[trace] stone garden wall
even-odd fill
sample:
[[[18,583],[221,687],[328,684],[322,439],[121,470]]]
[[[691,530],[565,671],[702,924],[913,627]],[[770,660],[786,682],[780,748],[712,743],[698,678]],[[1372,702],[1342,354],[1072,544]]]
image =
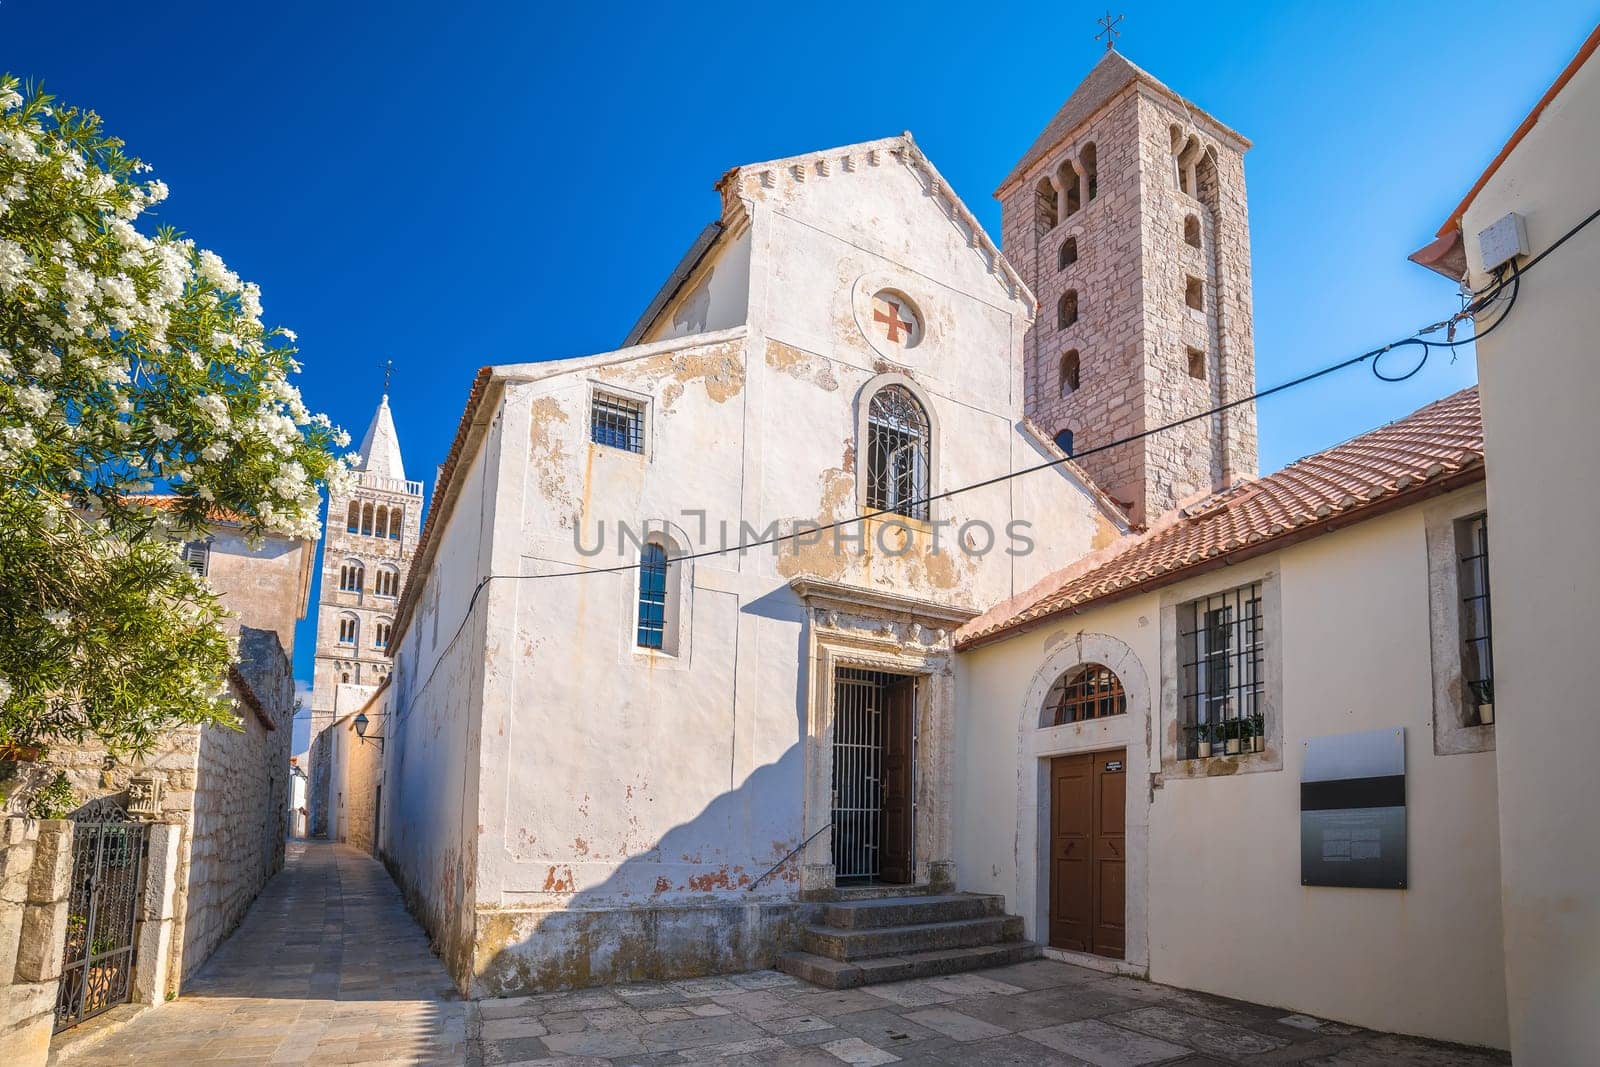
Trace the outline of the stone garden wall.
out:
[[[42,1067],[48,1056],[66,927],[73,830],[70,821],[6,817],[0,821],[0,1048],[5,1062],[16,1067]]]

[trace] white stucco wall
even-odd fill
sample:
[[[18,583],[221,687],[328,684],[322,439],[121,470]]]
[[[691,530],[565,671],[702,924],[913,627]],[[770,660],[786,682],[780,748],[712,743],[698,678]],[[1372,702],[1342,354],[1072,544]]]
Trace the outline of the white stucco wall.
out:
[[[386,842],[405,834],[408,857],[462,848],[446,822],[460,795],[478,849],[466,899],[477,901],[473,988],[492,993],[626,977],[736,969],[768,961],[783,923],[794,921],[799,877],[794,863],[752,891],[749,885],[803,840],[809,670],[805,605],[787,583],[803,575],[951,607],[981,609],[1114,536],[1113,522],[1066,472],[1047,472],[932,506],[944,550],[931,553],[932,529],[915,532],[905,554],[837,555],[830,544],[717,556],[681,564],[680,637],[675,656],[635,649],[635,573],[492,581],[458,648],[473,649],[483,667],[478,792],[450,781],[459,747],[428,751],[421,773],[413,737],[458,730],[479,711],[465,658],[453,686],[428,688],[427,609],[439,568],[422,572],[395,700],[405,749],[390,744]],[[873,162],[798,181],[787,164],[744,184],[751,219],[713,269],[750,257],[748,325],[554,365],[504,367],[490,434],[439,544],[439,557],[466,562],[487,539],[494,574],[535,575],[636,561],[636,547],[617,551],[617,520],[668,519],[677,549],[702,550],[771,524],[822,523],[860,514],[857,444],[862,404],[883,381],[906,381],[924,400],[935,428],[934,492],[980,480],[1045,458],[1022,430],[1021,340],[1032,309],[916,173],[884,149]],[[872,293],[887,286],[911,297],[926,325],[922,343],[905,354],[876,351],[863,332]],[[646,402],[647,440],[642,456],[590,442],[589,402],[595,388]],[[952,551],[959,523],[978,515],[995,525],[1001,544],[980,560]],[[1035,524],[1036,551],[1024,558],[1005,555],[1005,523],[1016,517]],[[606,523],[605,554],[584,557],[573,540],[576,521],[587,549]],[[473,579],[445,577],[446,599]]]
[[[1600,724],[1591,668],[1600,620],[1600,573],[1593,542],[1600,520],[1600,494],[1594,491],[1600,464],[1600,437],[1594,430],[1600,391],[1595,375],[1600,318],[1594,279],[1600,276],[1600,224],[1595,222],[1529,273],[1508,320],[1476,346],[1486,438],[1491,550],[1504,920],[1512,1050],[1518,1062],[1560,1065],[1594,1062],[1600,1039],[1600,842],[1594,819],[1600,808]],[[1486,286],[1476,235],[1512,210],[1525,216],[1531,253],[1538,254],[1597,208],[1595,175],[1600,168],[1600,61],[1588,59],[1473,201],[1462,223],[1473,286]]]
[[[1128,746],[1128,962],[1157,980],[1382,1029],[1504,1048],[1506,1041],[1498,896],[1495,752],[1434,755],[1429,575],[1423,504],[1175,585],[1096,608],[959,656],[962,719],[957,860],[960,888],[1006,894],[1039,940],[1047,938],[1048,882],[1041,856],[1048,832],[1048,779],[1042,775],[1050,755]],[[1175,706],[1174,679],[1162,669],[1164,608],[1259,579],[1265,580],[1269,686],[1281,663],[1280,755],[1215,761],[1216,777],[1182,777],[1160,765],[1165,708]],[[1300,875],[1300,774],[1306,738],[1398,727],[1405,729],[1409,888],[1402,891],[1302,887]],[[1127,716],[1049,729],[1037,727],[1043,695],[1059,673],[1080,662],[1106,662],[1122,676],[1130,698]],[[1449,498],[1463,515],[1481,507],[1481,491],[1467,488]]]

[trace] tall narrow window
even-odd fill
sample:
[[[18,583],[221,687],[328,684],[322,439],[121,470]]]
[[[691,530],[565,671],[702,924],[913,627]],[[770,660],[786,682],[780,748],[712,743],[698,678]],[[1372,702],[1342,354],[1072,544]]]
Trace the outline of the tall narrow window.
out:
[[[385,649],[388,645],[391,631],[392,623],[387,621],[380,621],[375,624],[373,646],[378,649]]]
[[[353,501],[349,504],[347,516],[347,532],[354,533],[359,533],[360,525],[360,506],[357,502]]]
[[[1078,250],[1076,237],[1067,237],[1061,244],[1058,256],[1058,269],[1065,269],[1077,261],[1078,257]]]
[[[1262,736],[1264,636],[1260,582],[1182,604],[1178,613],[1180,673],[1182,698],[1183,758],[1209,754],[1213,744],[1227,746],[1238,740],[1229,750],[1238,753],[1248,737]]]
[[[591,438],[595,443],[635,453],[643,453],[644,419],[644,406],[641,402],[618,396],[598,393],[592,398],[591,415]]]
[[[1190,214],[1185,217],[1184,224],[1184,239],[1187,244],[1196,248],[1202,247],[1200,222],[1196,215]]]
[[[1085,145],[1079,156],[1079,161],[1084,170],[1086,191],[1085,201],[1093,200],[1097,194],[1097,148],[1092,142]]]
[[[1049,177],[1045,176],[1040,179],[1036,187],[1036,216],[1038,232],[1042,234],[1054,228],[1058,221],[1057,195],[1056,190]]]
[[[1079,305],[1078,294],[1076,290],[1067,290],[1058,301],[1058,328],[1066,328],[1075,324],[1079,316]]]
[[[1187,359],[1188,373],[1191,378],[1198,380],[1204,380],[1206,376],[1206,357],[1203,350],[1190,346],[1187,350]]]
[[[661,650],[665,644],[669,560],[665,546],[654,541],[645,543],[642,549],[638,576],[637,645],[642,648]]]
[[[1462,621],[1462,675],[1469,697],[1469,704],[1475,708],[1480,725],[1493,722],[1494,678],[1492,653],[1487,519],[1484,514],[1463,521],[1458,528],[1458,553],[1460,557],[1460,582]]]
[[[928,518],[928,501],[930,457],[930,429],[927,414],[909,390],[899,385],[887,385],[874,394],[869,404],[867,424],[867,506],[874,510],[892,512],[922,521]]]
[[[370,503],[363,505],[362,514],[362,524],[361,533],[364,535],[371,535],[373,531],[374,517],[374,505]]]
[[[396,505],[390,508],[389,521],[389,539],[398,541],[401,537],[401,530],[404,511],[403,506]]]
[[[1060,370],[1060,396],[1065,397],[1077,391],[1080,386],[1080,357],[1077,349],[1069,350],[1061,357]]]
[[[1195,310],[1204,310],[1204,293],[1202,280],[1192,276],[1187,276],[1185,280],[1185,302],[1188,307]]]
[[[1070,217],[1080,209],[1082,204],[1081,183],[1080,177],[1075,169],[1068,163],[1063,168],[1062,178],[1064,183],[1065,195],[1065,206],[1064,217]]]
[[[383,538],[387,538],[388,534],[389,510],[387,506],[378,506],[376,513],[376,518],[374,530],[375,537]]]
[[[355,616],[340,616],[338,641],[342,644],[353,645],[357,643],[359,627],[359,622]]]

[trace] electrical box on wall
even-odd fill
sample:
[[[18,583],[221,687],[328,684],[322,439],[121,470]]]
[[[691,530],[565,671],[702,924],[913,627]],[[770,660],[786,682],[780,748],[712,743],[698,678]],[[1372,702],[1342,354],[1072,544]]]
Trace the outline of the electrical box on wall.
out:
[[[1513,211],[1480,232],[1478,238],[1482,267],[1485,272],[1492,271],[1519,255],[1528,255],[1530,251],[1524,218]]]

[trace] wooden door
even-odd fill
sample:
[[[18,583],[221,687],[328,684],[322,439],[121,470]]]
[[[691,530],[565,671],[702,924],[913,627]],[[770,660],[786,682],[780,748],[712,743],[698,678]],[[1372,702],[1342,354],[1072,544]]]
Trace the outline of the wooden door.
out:
[[[1049,945],[1122,959],[1125,949],[1125,749],[1105,752],[1058,757],[1051,760],[1050,900]]]
[[[904,883],[913,882],[915,678],[897,675],[889,680],[883,691],[882,805],[883,847],[879,877],[884,881]]]

